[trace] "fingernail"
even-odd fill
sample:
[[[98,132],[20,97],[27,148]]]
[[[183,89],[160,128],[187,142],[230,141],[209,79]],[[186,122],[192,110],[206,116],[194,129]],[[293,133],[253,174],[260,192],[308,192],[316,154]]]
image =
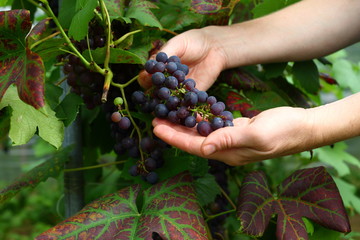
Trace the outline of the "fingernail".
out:
[[[205,146],[203,149],[204,156],[205,155],[209,155],[213,154],[216,150],[215,146],[210,144],[210,145]]]

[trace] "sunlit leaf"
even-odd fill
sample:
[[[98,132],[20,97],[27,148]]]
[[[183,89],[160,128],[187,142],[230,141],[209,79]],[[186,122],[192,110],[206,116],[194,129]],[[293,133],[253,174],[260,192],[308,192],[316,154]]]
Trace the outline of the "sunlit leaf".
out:
[[[50,177],[57,177],[62,170],[63,170],[64,164],[69,158],[69,153],[72,147],[68,147],[60,150],[54,154],[51,158],[42,163],[20,177],[8,186],[1,190],[0,191],[0,204],[1,204],[9,200],[19,192],[26,188],[33,188],[37,186],[41,182],[46,181]]]
[[[101,239],[105,240],[120,239],[128,240],[133,239],[153,239],[153,236],[163,239],[170,239],[174,240],[187,239],[198,239],[196,240],[208,239],[201,211],[197,203],[196,196],[192,183],[192,179],[190,175],[186,173],[182,173],[172,178],[157,184],[144,191],[143,196],[142,206],[139,210],[136,203],[140,193],[140,185],[133,185],[121,190],[116,193],[104,196],[97,200],[89,204],[77,214],[38,236],[36,240],[49,239]]]
[[[301,62],[295,62],[292,69],[293,73],[294,79],[303,89],[309,93],[314,94],[316,94],[320,88],[319,76],[319,72],[317,68],[317,67],[313,61],[303,61]]]
[[[110,51],[110,57],[109,62],[112,63],[120,63],[139,64],[145,64],[144,59],[132,52],[125,50],[117,48],[111,48]],[[104,47],[102,48],[98,48],[94,50],[88,51],[90,50],[85,50],[83,56],[89,60],[92,58],[95,62],[99,64],[103,64],[104,62],[106,52],[106,48]]]
[[[144,0],[132,0],[134,1],[130,1],[127,12],[126,11],[125,17],[131,19],[135,19],[139,21],[142,25],[152,27],[157,27],[161,29],[162,29],[162,25],[161,24],[154,14],[152,13],[151,9],[154,8],[158,8],[154,3]]]
[[[125,0],[106,0],[104,1],[108,10],[110,18],[112,19],[116,19],[124,16],[125,4]]]

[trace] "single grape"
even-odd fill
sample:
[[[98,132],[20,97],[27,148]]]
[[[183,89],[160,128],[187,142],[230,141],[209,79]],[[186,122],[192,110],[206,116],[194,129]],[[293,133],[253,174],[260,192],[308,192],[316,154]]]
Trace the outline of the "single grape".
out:
[[[195,88],[196,84],[196,83],[193,79],[189,78],[188,79],[184,80],[184,82],[182,83],[185,87],[187,90],[191,90],[191,89]]]
[[[161,72],[157,72],[153,74],[151,78],[152,79],[152,83],[156,86],[162,86],[164,84],[165,80],[165,75]]]
[[[199,91],[196,93],[198,97],[198,102],[201,103],[205,103],[207,100],[208,96],[207,92],[203,91]]]
[[[167,72],[171,74],[175,72],[177,70],[177,66],[175,62],[169,62],[168,64],[167,62],[166,68],[165,66]]]
[[[184,125],[187,127],[191,128],[195,126],[196,124],[196,118],[194,116],[190,115],[191,116],[187,116],[185,119]]]
[[[63,67],[63,71],[66,75],[67,74],[73,71],[73,66],[69,63],[65,63]]]
[[[212,105],[216,103],[217,101],[217,99],[213,96],[209,96],[207,99],[207,103],[210,105]]]
[[[150,183],[151,184],[155,184],[158,180],[158,174],[155,172],[149,172],[146,176],[146,181]]]
[[[152,158],[147,158],[145,161],[145,166],[146,170],[151,171],[155,170],[157,168],[157,164],[155,160]]]
[[[220,114],[221,116],[224,120],[228,120],[233,121],[233,114],[229,111],[224,111]]]
[[[224,127],[229,127],[234,126],[233,122],[229,120],[225,120],[224,125]]]
[[[189,69],[187,65],[179,63],[176,63],[177,67],[177,69],[183,72],[184,72],[185,76],[186,75],[189,73]]]
[[[184,96],[184,102],[185,106],[193,106],[197,104],[198,102],[198,97],[196,93],[192,92],[187,92]]]
[[[111,121],[116,123],[120,122],[120,121],[122,118],[121,114],[117,111],[115,113],[114,111],[111,115]]]
[[[116,143],[114,147],[114,152],[119,155],[121,155],[125,153],[125,149],[122,147],[121,143]]]
[[[129,173],[130,175],[135,177],[136,176],[139,174],[137,165],[132,165],[129,170]]]
[[[224,102],[218,101],[218,102],[222,107],[225,111],[226,106]]]
[[[180,63],[181,61],[179,57],[174,55],[175,56],[170,56],[167,61],[168,63],[171,62],[175,62],[176,64],[176,62]]]
[[[101,36],[98,36],[98,35],[94,37],[94,44],[96,48],[100,47],[104,47],[105,45],[105,38]]]
[[[164,72],[165,68],[165,64],[162,62],[157,62],[153,68],[154,71],[157,72]]]
[[[181,106],[183,107],[180,107],[177,111],[177,117],[180,119],[185,119],[188,115],[189,117],[190,113],[187,108],[188,107]]]
[[[177,78],[176,78],[173,76],[168,76],[167,78],[166,76],[165,82],[165,86],[169,88],[170,89],[171,89],[175,90],[178,86],[178,82]]]
[[[150,153],[153,149],[155,147],[155,143],[153,139],[151,137],[147,136],[143,138],[142,138],[140,142],[140,146],[143,151],[147,153]]]
[[[184,72],[180,70],[176,70],[173,74],[173,76],[177,78],[178,82],[180,82],[180,83],[184,81],[185,79],[185,74]]]
[[[155,148],[152,152],[151,150],[150,157],[155,160],[159,160],[162,159],[163,155],[163,153],[161,149],[157,148]]]
[[[179,122],[179,118],[177,116],[177,111],[173,110],[169,112],[167,117],[170,122],[177,123]]]
[[[154,69],[154,68],[156,64],[158,62],[152,59],[151,59],[147,61],[144,66],[145,70],[150,74],[152,74],[156,72]]]
[[[76,65],[80,64],[80,58],[78,56],[71,54],[70,54],[68,58],[69,59],[69,63],[72,65]]]
[[[211,105],[210,109],[211,113],[217,116],[221,114],[221,112],[225,111],[224,110],[224,106],[219,102],[216,102],[218,103],[213,103],[215,104]]]
[[[129,149],[135,145],[135,139],[131,137],[127,136],[128,137],[123,138],[121,141],[122,146],[126,149]]]
[[[180,103],[180,99],[176,96],[171,96],[167,99],[166,106],[169,110],[176,110]]]
[[[124,130],[130,129],[128,128],[131,126],[131,122],[129,118],[127,117],[122,117],[120,121],[118,123],[119,128],[123,129]]]
[[[140,152],[138,147],[136,146],[134,146],[129,149],[128,150],[128,155],[133,158],[138,158],[140,156]]]
[[[167,100],[170,96],[171,95],[171,91],[166,87],[161,87],[158,91],[157,95],[158,95],[159,98],[163,100]]]
[[[67,83],[72,87],[76,87],[78,86],[77,82],[78,76],[75,72],[70,72],[67,77]]]
[[[133,102],[137,104],[142,104],[146,102],[147,100],[146,96],[145,96],[144,92],[140,91],[136,91],[132,93],[132,97],[131,97]]]
[[[163,52],[159,52],[156,56],[156,61],[166,63],[168,59],[168,58],[167,54]]]
[[[211,124],[211,128],[214,130],[216,130],[220,128],[224,127],[224,122],[220,117],[216,117],[212,119]]]
[[[169,112],[169,111],[165,105],[166,104],[157,104],[154,110],[154,113],[156,117],[161,118],[166,118]]]
[[[199,134],[203,136],[207,136],[213,131],[209,122],[205,121],[200,121],[197,125],[197,130]]]
[[[124,101],[123,100],[121,97],[116,97],[113,102],[115,106],[117,106],[122,105]]]

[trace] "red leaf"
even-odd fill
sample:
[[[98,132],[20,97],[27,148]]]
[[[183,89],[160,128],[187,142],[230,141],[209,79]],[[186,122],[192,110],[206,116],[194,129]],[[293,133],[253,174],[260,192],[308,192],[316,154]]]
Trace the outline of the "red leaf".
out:
[[[17,85],[19,96],[23,101],[38,109],[44,106],[44,71],[45,73],[43,62],[40,56],[30,50],[27,46],[26,36],[31,27],[30,16],[30,12],[26,10],[14,10],[12,11],[0,12],[0,76],[2,80],[0,83],[0,101],[10,85],[14,83]]]
[[[217,12],[221,9],[222,5],[222,0],[192,0],[191,3],[191,7],[196,13],[203,14],[213,14]]]
[[[240,111],[241,115],[245,117],[251,118],[259,114],[261,111],[256,109],[244,98],[239,94],[233,91],[229,91],[226,100],[226,105],[230,111]]]
[[[47,18],[42,20],[33,27],[27,37],[27,45],[30,46],[37,41],[44,37],[45,33],[47,33],[48,28],[51,19]],[[45,34],[47,35],[49,34]]]

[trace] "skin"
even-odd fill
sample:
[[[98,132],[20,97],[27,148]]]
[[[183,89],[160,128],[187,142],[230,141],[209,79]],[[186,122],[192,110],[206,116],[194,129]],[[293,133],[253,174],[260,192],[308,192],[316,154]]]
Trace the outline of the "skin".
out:
[[[229,26],[212,26],[188,31],[170,39],[161,51],[166,52],[168,56],[177,55],[191,68],[188,77],[197,80],[197,89],[206,90],[213,84],[220,72],[228,68],[239,66],[262,63],[305,60],[323,56],[345,47],[360,40],[360,0],[303,0],[275,13],[253,20]],[[225,162],[230,165],[242,165],[253,162],[301,152],[347,139],[360,135],[360,112],[353,109],[360,109],[360,93],[326,105],[309,109],[286,107],[274,108],[263,112],[253,118],[239,118],[234,120],[234,127],[220,129],[205,137],[200,136],[195,129],[190,129],[159,119],[154,119],[153,123],[155,135],[172,145],[192,154]]]

